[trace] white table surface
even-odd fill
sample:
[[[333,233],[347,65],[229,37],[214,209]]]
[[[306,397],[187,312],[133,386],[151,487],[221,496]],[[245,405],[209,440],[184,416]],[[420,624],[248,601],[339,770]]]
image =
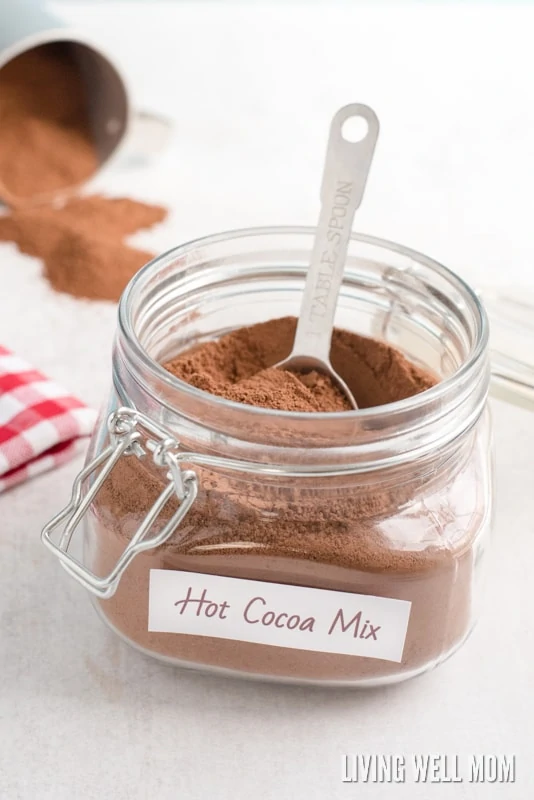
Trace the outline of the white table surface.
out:
[[[526,412],[495,403],[498,511],[483,618],[465,648],[437,671],[397,687],[363,692],[311,690],[232,681],[170,669],[131,650],[103,627],[83,590],[67,578],[39,542],[39,529],[67,498],[79,460],[0,497],[2,579],[0,583],[0,799],[27,800],[179,800],[403,798],[500,798],[524,800],[533,796],[534,639],[531,566],[534,562],[533,417]],[[534,105],[532,99],[534,6],[497,4],[288,4],[176,3],[57,3],[70,20],[94,32],[122,59],[140,105],[168,112],[176,122],[170,149],[153,166],[111,172],[95,181],[95,188],[167,203],[173,211],[167,224],[136,240],[158,250],[216,230],[275,223],[314,223],[318,211],[318,187],[328,119],[337,107],[354,99],[374,105],[382,121],[382,134],[357,228],[420,248],[478,282],[534,285],[532,203]],[[55,295],[40,276],[39,263],[0,245],[0,341],[96,406],[107,393],[116,307]],[[516,755],[516,784],[416,784],[409,773],[406,784],[347,784],[340,781],[342,753],[391,754],[437,753],[464,759],[471,753]]]

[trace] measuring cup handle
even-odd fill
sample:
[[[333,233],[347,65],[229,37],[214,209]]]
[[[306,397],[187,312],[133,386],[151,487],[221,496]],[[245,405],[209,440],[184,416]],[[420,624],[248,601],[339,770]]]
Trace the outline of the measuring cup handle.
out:
[[[164,150],[168,144],[172,133],[172,123],[170,119],[160,114],[144,110],[133,111],[127,139],[126,139],[123,152],[123,158],[130,162],[147,161]]]

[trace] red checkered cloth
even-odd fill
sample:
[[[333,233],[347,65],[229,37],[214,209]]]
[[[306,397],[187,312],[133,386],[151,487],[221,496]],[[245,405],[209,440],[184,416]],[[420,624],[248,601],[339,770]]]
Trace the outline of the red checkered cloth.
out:
[[[83,437],[90,435],[96,419],[96,413],[25,362],[0,345],[0,493],[16,484],[65,462],[83,447]]]

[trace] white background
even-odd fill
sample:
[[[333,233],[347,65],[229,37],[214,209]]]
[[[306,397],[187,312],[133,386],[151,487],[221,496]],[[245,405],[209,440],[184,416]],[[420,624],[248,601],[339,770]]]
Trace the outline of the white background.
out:
[[[498,515],[482,620],[466,647],[436,672],[397,687],[361,693],[284,688],[229,681],[177,671],[140,656],[115,639],[96,618],[83,591],[66,578],[37,540],[40,528],[66,498],[79,461],[0,497],[1,610],[0,693],[0,797],[4,800],[182,800],[399,798],[413,800],[455,798],[526,800],[533,795],[534,640],[531,623],[534,498],[532,490],[534,419],[527,413],[495,403],[498,492]],[[167,203],[173,214],[162,229],[136,238],[156,250],[217,230],[258,224],[315,222],[318,211],[318,190],[328,122],[336,107],[355,100],[373,105],[383,127],[370,182],[356,227],[421,249],[479,283],[528,285],[533,289],[534,63],[534,6],[505,3],[246,4],[220,3],[54,3],[75,23],[94,32],[126,66],[139,105],[167,112],[176,122],[170,150],[153,166],[107,173],[94,187]],[[0,341],[96,406],[107,392],[115,311],[112,305],[86,304],[52,294],[41,277],[38,263],[0,245]],[[516,753],[518,780],[515,786],[433,785],[359,786],[341,783],[341,753]]]

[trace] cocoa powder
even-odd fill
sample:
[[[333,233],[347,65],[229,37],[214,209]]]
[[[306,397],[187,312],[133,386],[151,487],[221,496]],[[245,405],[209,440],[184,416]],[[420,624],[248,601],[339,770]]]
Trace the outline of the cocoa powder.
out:
[[[91,133],[87,97],[80,69],[66,46],[48,44],[29,50],[10,61],[0,69],[0,195],[12,205],[19,201],[43,194],[49,194],[82,183],[95,173],[99,165],[98,155]]]
[[[152,257],[151,253],[128,246],[124,237],[162,221],[166,215],[165,209],[128,199],[96,196],[59,200],[62,190],[71,189],[89,178],[99,167],[98,154],[91,135],[85,86],[77,63],[64,46],[47,45],[32,49],[12,60],[0,69],[0,196],[13,210],[0,217],[0,241],[14,242],[21,252],[41,259],[44,263],[44,274],[54,289],[81,298],[117,301],[129,280]]]
[[[0,241],[14,242],[21,252],[40,258],[44,263],[44,274],[54,289],[82,298],[117,301],[126,285],[136,272],[153,257],[151,253],[130,247],[123,241],[127,235],[152,226],[165,218],[166,210],[159,206],[153,206],[126,198],[108,198],[101,196],[72,198],[59,206],[19,207],[10,213],[0,217]]]
[[[291,411],[321,411],[326,412],[350,410],[350,404],[329,378],[315,372],[300,374],[271,368],[289,354],[296,329],[296,319],[288,317],[262,323],[235,331],[213,342],[203,343],[165,364],[166,369],[179,378],[196,387],[227,399],[256,406]],[[367,408],[397,401],[414,395],[434,385],[437,381],[430,373],[413,365],[396,349],[385,343],[341,330],[335,330],[332,338],[331,361],[334,368],[343,378],[351,390],[360,408]]]
[[[481,482],[472,453],[478,444],[472,435],[458,454],[442,453],[400,467],[344,477],[320,478],[261,478],[258,474],[194,466],[199,482],[199,495],[185,519],[166,544],[136,557],[124,574],[113,598],[96,603],[107,622],[131,643],[145,651],[187,666],[203,665],[265,677],[327,682],[378,681],[392,676],[416,674],[444,657],[466,637],[471,625],[471,598],[475,545],[484,522],[479,497]],[[176,569],[402,599],[412,603],[402,662],[266,646],[238,641],[148,631],[148,588],[150,569]],[[181,378],[235,400],[309,411],[340,402],[330,387],[283,373],[274,398],[271,366],[290,351],[296,320],[284,319],[237,331],[215,342],[203,343],[174,359],[165,367]],[[109,573],[166,483],[152,463],[132,456],[120,459],[94,502],[89,529],[90,566],[101,576]],[[436,378],[411,363],[391,346],[344,331],[334,332],[332,359],[362,405],[370,406],[407,397],[432,385]],[[177,509],[177,503],[171,501],[161,514],[160,525]]]

